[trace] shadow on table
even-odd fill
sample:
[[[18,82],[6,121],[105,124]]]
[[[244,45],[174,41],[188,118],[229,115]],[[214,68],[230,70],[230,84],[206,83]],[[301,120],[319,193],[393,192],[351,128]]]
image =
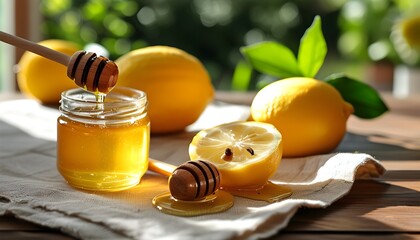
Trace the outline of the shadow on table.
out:
[[[354,184],[352,189],[349,194],[344,197],[325,209],[299,209],[297,213],[293,218],[286,229],[279,235],[293,239],[307,239],[304,234],[312,233],[323,239],[351,239],[351,236],[364,239],[375,239],[379,238],[388,239],[414,239],[404,233],[415,231],[419,225],[419,221],[413,218],[414,214],[411,207],[418,208],[420,205],[420,192],[415,190],[377,181],[367,180],[358,180]]]
[[[406,240],[414,238],[405,233],[419,229],[420,218],[414,216],[411,209],[420,207],[420,192],[415,190],[379,181],[367,180],[357,180],[354,184],[350,193],[325,209],[300,208],[287,227],[274,238],[297,239],[310,239],[314,237],[321,239],[349,239],[353,238],[368,239],[402,239]],[[348,132],[336,151],[341,152],[361,152],[369,154],[380,160],[420,160],[420,141],[416,139],[404,139],[393,136],[379,135],[371,135],[365,136]],[[420,170],[390,170],[381,178],[386,181],[398,182],[403,181],[411,181],[420,177]]]
[[[371,135],[365,136],[352,133],[347,133],[342,141],[338,147],[336,151],[345,152],[355,152],[366,153],[371,155],[379,160],[411,160],[420,159],[420,139],[409,139],[399,138],[395,136],[377,135]]]

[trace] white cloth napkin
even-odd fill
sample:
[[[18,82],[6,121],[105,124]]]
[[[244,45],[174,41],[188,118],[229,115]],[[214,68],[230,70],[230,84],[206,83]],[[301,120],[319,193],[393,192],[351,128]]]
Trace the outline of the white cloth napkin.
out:
[[[153,207],[151,201],[154,196],[168,190],[166,177],[149,172],[145,175],[139,185],[129,190],[113,193],[86,192],[74,189],[66,184],[56,169],[55,156],[55,122],[59,113],[55,110],[44,107],[31,100],[16,100],[0,103],[0,215],[10,214],[22,219],[48,227],[58,229],[77,238],[86,239],[228,239],[236,238],[253,239],[271,236],[286,226],[299,207],[323,208],[328,206],[349,192],[354,180],[358,178],[377,177],[383,174],[385,170],[379,162],[369,155],[363,154],[338,153],[291,159],[283,159],[277,172],[270,180],[291,188],[294,193],[291,197],[271,204],[264,202],[235,197],[233,207],[225,212],[209,215],[185,218],[163,214]],[[188,139],[195,133],[184,133],[172,141],[185,141],[185,149],[174,148],[162,137],[153,137],[151,144],[151,156],[178,165],[182,163],[180,156],[187,157]],[[204,127],[208,124],[222,123],[215,116],[220,116],[220,111],[225,112],[225,122],[247,118],[247,107],[215,104],[209,107],[200,119],[190,130]]]

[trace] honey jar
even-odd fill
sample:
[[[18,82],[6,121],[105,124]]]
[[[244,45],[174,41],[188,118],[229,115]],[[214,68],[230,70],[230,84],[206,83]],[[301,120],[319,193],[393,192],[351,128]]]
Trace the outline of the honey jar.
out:
[[[150,139],[150,123],[147,113],[147,98],[144,92],[128,88],[116,87],[104,97],[84,90],[80,88],[66,91],[61,94],[60,109],[61,114],[57,121],[57,167],[60,173],[69,184],[74,187],[88,190],[109,191],[117,191],[127,189],[136,185],[140,182],[141,178],[147,170]]]

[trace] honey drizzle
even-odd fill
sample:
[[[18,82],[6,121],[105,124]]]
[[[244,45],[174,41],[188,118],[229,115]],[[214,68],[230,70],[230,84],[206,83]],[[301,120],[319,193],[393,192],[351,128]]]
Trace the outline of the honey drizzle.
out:
[[[94,92],[95,97],[96,101],[96,102],[100,103],[104,103],[106,95],[106,94],[98,92]]]
[[[96,110],[99,110],[104,111],[104,105],[106,94],[96,91],[97,92],[93,92],[94,96],[95,96],[96,104]]]

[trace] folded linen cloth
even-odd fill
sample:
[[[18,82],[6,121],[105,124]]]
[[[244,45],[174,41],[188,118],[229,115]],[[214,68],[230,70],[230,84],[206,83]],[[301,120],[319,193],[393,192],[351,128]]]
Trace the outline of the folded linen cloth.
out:
[[[271,236],[286,226],[299,207],[326,207],[348,193],[355,179],[360,178],[377,177],[383,174],[385,170],[379,162],[367,154],[336,153],[303,158],[283,159],[278,170],[270,181],[292,188],[292,196],[284,200],[269,204],[265,202],[236,197],[233,208],[221,213],[185,218],[163,214],[153,207],[151,201],[154,196],[168,190],[167,178],[151,172],[146,173],[139,185],[129,190],[113,193],[88,192],[77,190],[67,185],[56,169],[55,158],[55,121],[59,114],[56,110],[44,107],[31,100],[16,100],[0,103],[0,215],[8,214],[44,226],[56,229],[81,239],[196,239],[230,239],[235,238],[254,239]],[[151,141],[151,156],[179,166],[188,156],[188,144],[195,132],[187,132],[177,135],[153,137]],[[225,121],[244,120],[247,115],[248,107],[216,104],[210,106],[196,124],[189,129],[197,129],[221,122],[213,116],[220,116],[219,112],[224,112],[224,116],[229,116]]]

